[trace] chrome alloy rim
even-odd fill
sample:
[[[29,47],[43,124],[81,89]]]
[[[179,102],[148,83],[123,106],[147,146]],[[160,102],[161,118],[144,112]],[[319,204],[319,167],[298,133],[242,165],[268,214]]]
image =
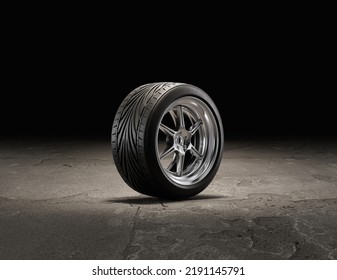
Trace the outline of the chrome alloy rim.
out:
[[[214,163],[216,161],[220,138],[219,133],[218,123],[211,109],[201,100],[194,97],[187,96],[179,99],[172,103],[163,114],[157,130],[157,135],[156,148],[157,158],[161,168],[168,179],[176,183],[187,187],[200,181],[208,174]]]

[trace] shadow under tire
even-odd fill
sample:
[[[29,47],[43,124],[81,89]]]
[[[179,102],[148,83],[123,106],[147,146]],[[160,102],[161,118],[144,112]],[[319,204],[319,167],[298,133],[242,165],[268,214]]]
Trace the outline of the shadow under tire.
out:
[[[142,194],[162,198],[185,198],[194,196],[201,192],[210,184],[217,172],[222,159],[224,136],[221,118],[218,110],[209,95],[199,88],[191,84],[168,82],[156,82],[142,85],[130,92],[121,103],[115,115],[112,127],[111,138],[112,155],[118,172],[129,187]]]

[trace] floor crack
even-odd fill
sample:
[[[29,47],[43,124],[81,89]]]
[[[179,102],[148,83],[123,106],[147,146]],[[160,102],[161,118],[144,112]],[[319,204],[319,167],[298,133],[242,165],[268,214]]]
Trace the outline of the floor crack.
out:
[[[134,252],[133,248],[135,247],[133,244],[136,234],[136,228],[137,222],[139,215],[140,211],[140,207],[137,207],[137,209],[132,221],[131,229],[130,234],[129,240],[122,253],[123,259],[129,259],[129,255],[133,254]]]
[[[322,244],[318,243],[320,242],[315,242],[314,237],[303,232],[301,230],[299,227],[298,221],[295,218],[295,222],[293,228],[296,231],[305,238],[308,243],[316,246],[319,247],[327,252],[328,256],[329,259],[333,259],[332,255],[332,251],[328,248]],[[311,226],[304,222],[301,222],[305,225],[312,229],[312,226]],[[297,250],[298,244],[295,243],[295,246],[296,250],[293,255],[294,255]]]
[[[44,159],[41,159],[39,163],[34,164],[33,166],[38,166],[43,164],[44,163]]]

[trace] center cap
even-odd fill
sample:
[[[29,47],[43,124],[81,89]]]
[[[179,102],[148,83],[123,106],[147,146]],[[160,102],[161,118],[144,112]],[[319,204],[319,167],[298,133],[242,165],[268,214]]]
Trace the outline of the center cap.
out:
[[[187,149],[188,149],[191,142],[191,133],[185,129],[183,129],[185,128],[181,129],[175,134],[174,139],[174,143],[176,148],[181,152],[185,153]]]

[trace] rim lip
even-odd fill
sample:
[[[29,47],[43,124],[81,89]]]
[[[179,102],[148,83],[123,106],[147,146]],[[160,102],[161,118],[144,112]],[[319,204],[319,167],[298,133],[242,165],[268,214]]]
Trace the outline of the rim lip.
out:
[[[220,148],[220,130],[218,121],[215,114],[210,106],[201,99],[193,96],[184,96],[171,103],[162,114],[156,130],[156,139],[155,143],[156,157],[161,170],[168,180],[177,185],[184,188],[193,188],[193,186],[203,180],[210,172],[216,162]],[[193,164],[189,164],[184,170],[183,174],[179,176],[168,170],[162,165],[159,155],[159,142],[158,138],[160,129],[159,128],[165,115],[166,115],[177,106],[182,106],[190,112],[193,116],[202,120],[203,124],[198,132],[199,134],[199,140],[201,144],[198,145],[197,149],[203,151],[203,159],[196,164],[196,168],[192,166],[195,162]]]

